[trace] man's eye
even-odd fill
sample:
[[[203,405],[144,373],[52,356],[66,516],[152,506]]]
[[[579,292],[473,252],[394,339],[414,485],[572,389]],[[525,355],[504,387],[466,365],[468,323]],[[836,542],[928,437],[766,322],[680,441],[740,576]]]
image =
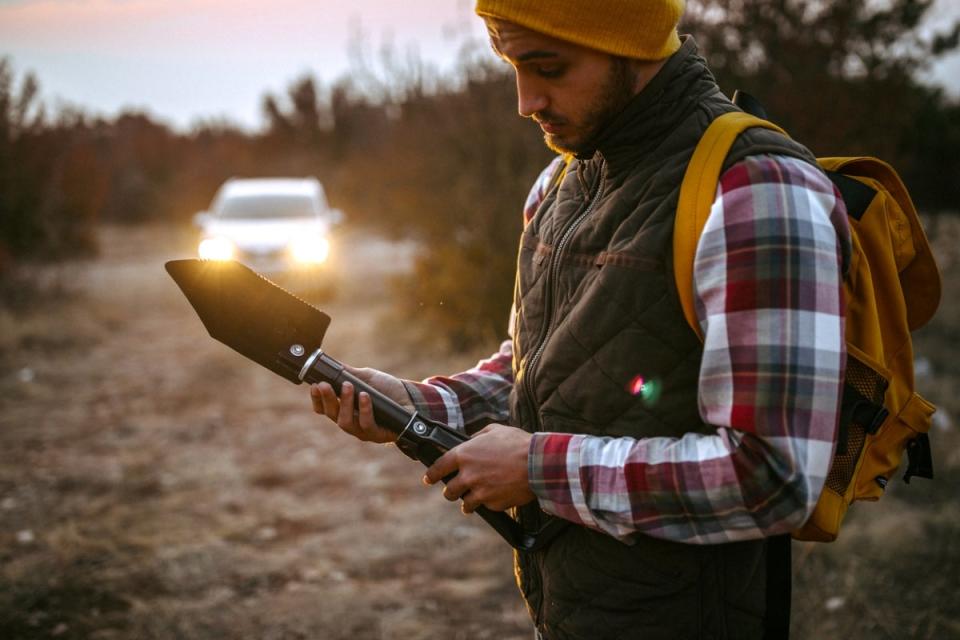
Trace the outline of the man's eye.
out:
[[[565,67],[558,65],[552,65],[550,66],[541,66],[536,69],[537,74],[544,78],[548,78],[548,79],[561,77],[565,71]]]

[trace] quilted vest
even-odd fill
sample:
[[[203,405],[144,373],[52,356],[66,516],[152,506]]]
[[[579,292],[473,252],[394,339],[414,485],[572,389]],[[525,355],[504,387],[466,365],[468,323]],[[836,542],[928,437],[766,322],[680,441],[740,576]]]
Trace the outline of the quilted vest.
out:
[[[526,430],[634,437],[681,436],[689,432],[713,433],[715,429],[704,424],[698,412],[697,385],[703,346],[684,320],[672,274],[672,231],[680,183],[698,139],[718,114],[737,109],[720,91],[689,36],[660,72],[599,135],[593,154],[573,160],[559,185],[551,190],[521,236],[515,294],[514,355],[515,384],[510,399],[511,423]],[[544,638],[656,638],[761,638],[765,608],[766,542],[761,540],[719,545],[687,545],[637,535],[630,545],[584,527],[571,525],[543,550],[516,553],[515,572],[530,613]],[[807,149],[771,131],[751,130],[741,136],[727,159],[728,166],[750,154],[775,153],[815,161]],[[548,517],[533,503],[516,510],[523,527],[537,531]]]

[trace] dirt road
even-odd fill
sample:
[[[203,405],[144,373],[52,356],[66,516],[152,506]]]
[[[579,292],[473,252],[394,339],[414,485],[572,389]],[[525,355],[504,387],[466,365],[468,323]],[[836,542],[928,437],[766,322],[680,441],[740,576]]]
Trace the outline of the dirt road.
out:
[[[310,412],[305,388],[291,385],[211,340],[162,267],[164,260],[193,254],[190,233],[156,229],[106,229],[101,259],[38,273],[32,283],[46,292],[16,312],[0,309],[0,639],[373,639],[530,639],[530,626],[512,582],[510,549],[477,517],[464,517],[434,489],[420,486],[421,467],[387,446],[359,444]],[[892,482],[884,501],[852,508],[838,543],[794,545],[793,638],[830,638],[960,638],[960,505],[960,435],[948,417],[960,415],[960,368],[956,354],[960,316],[960,262],[943,260],[945,300],[936,320],[919,336],[918,349],[928,359],[920,390],[943,409],[933,438],[937,481]],[[385,278],[408,263],[409,249],[367,238],[346,238],[340,250],[357,266],[342,283],[340,298],[323,306],[335,320],[324,343],[335,357],[413,378],[469,367],[482,353],[458,357],[414,351],[404,339],[404,330],[380,322],[390,311]],[[941,234],[943,245],[956,251],[960,222],[954,235]]]
[[[0,638],[530,638],[529,623],[512,583],[510,550],[477,517],[465,517],[436,490],[420,485],[421,467],[389,446],[359,444],[310,412],[306,389],[289,384],[211,340],[162,268],[166,259],[191,255],[190,234],[162,229],[107,229],[102,259],[73,265],[59,275],[69,296],[49,301],[24,314],[0,317]],[[339,299],[323,306],[335,319],[324,344],[342,361],[382,368],[410,378],[463,368],[476,358],[414,360],[377,321],[387,310],[385,278],[408,261],[410,251],[381,241],[346,239],[339,256],[349,252],[358,268],[342,284]]]

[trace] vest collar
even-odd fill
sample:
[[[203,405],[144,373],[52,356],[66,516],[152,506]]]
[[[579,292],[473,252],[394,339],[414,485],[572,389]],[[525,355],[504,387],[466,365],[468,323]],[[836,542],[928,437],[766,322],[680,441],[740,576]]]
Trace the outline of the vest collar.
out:
[[[650,152],[673,131],[703,97],[719,90],[704,60],[698,55],[696,44],[692,36],[686,35],[682,37],[682,46],[664,65],[654,77],[598,135],[595,148],[576,157],[581,160],[606,158],[608,165],[608,173],[616,173],[618,168],[635,160],[636,156]]]

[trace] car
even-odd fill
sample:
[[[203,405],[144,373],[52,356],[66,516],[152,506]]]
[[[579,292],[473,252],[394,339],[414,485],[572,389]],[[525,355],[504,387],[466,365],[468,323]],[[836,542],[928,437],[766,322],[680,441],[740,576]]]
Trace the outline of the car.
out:
[[[331,263],[331,232],[344,218],[340,211],[329,206],[321,183],[315,178],[230,178],[218,189],[209,209],[195,214],[194,223],[200,228],[201,236],[197,250],[200,258],[210,260],[236,260],[295,293],[317,297],[331,294],[335,284]]]

